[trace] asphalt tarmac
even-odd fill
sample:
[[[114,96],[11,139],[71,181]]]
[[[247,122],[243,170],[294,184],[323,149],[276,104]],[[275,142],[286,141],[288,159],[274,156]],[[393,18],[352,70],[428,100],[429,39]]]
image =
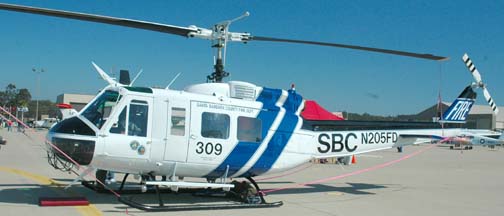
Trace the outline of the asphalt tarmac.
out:
[[[356,165],[342,166],[335,164],[308,164],[282,174],[257,177],[260,187],[267,192],[266,201],[283,201],[284,205],[278,208],[167,212],[145,212],[130,208],[118,202],[114,195],[97,193],[78,184],[65,191],[62,186],[70,183],[77,175],[58,171],[48,165],[42,138],[46,131],[27,132],[27,135],[2,129],[0,134],[9,142],[0,149],[0,215],[182,215],[293,215],[342,215],[346,216],[359,215],[416,215],[421,216],[430,215],[501,215],[504,211],[504,150],[501,146],[494,149],[479,146],[467,151],[451,150],[445,146],[422,145],[405,147],[403,153],[398,153],[393,149],[356,156]],[[85,196],[92,205],[77,207],[38,207],[38,197]],[[166,204],[221,203],[222,199],[196,197],[186,194],[162,194]],[[153,204],[156,203],[156,194],[135,195],[135,200]],[[314,182],[309,185],[299,185],[308,182]],[[122,175],[117,175],[118,181]]]

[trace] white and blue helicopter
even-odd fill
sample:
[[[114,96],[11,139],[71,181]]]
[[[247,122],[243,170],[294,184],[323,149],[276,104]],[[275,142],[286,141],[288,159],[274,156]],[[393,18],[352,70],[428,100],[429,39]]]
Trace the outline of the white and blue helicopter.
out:
[[[245,14],[235,19],[219,23],[210,29],[194,26],[184,27],[113,17],[7,4],[0,4],[0,9],[130,27],[194,38],[211,40],[217,54],[213,73],[207,77],[208,83],[191,85],[182,90],[177,90],[132,86],[128,79],[118,82],[110,77],[93,62],[94,67],[109,84],[80,112],[62,121],[50,129],[46,139],[50,150],[48,154],[53,166],[65,169],[72,169],[69,160],[89,167],[80,177],[96,169],[146,176],[140,183],[145,186],[154,186],[159,194],[159,187],[167,187],[174,191],[184,188],[216,188],[232,192],[236,185],[227,181],[231,178],[247,178],[256,190],[252,193],[233,191],[246,194],[242,197],[243,203],[193,207],[164,206],[160,197],[160,206],[148,206],[129,199],[120,198],[121,202],[136,208],[155,211],[189,209],[238,208],[281,206],[281,202],[269,203],[265,201],[253,177],[286,171],[318,158],[343,157],[417,143],[419,139],[440,139],[461,134],[467,130],[458,128],[442,129],[439,123],[336,121],[323,119],[313,120],[304,119],[302,113],[305,107],[305,99],[293,89],[285,90],[264,87],[241,81],[221,82],[229,74],[224,71],[223,61],[227,42],[269,41],[307,44],[354,49],[434,60],[444,60],[448,58],[433,55],[340,44],[253,36],[249,33],[229,32],[230,23],[249,15]],[[470,85],[448,111],[446,119],[464,121],[476,96]],[[184,177],[206,178],[205,182],[183,181]],[[69,158],[54,149],[61,149]],[[160,180],[156,180],[156,176],[165,176]]]

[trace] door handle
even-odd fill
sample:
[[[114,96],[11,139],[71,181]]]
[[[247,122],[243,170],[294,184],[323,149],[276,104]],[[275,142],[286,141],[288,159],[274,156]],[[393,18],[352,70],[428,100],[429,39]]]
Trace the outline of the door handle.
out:
[[[193,134],[191,135],[190,136],[191,139],[196,139],[197,137],[197,136]]]
[[[103,134],[98,135],[101,137],[107,137],[109,135]]]

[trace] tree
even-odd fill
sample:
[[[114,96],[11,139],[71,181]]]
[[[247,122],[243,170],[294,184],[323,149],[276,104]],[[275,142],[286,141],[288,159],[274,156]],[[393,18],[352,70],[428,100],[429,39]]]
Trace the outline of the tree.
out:
[[[16,105],[22,107],[26,107],[31,100],[31,95],[28,89],[24,88],[23,89],[19,89],[18,93],[17,93],[15,101],[16,101]]]
[[[6,106],[6,105],[8,102],[7,94],[3,91],[0,91],[0,106]]]
[[[49,117],[58,117],[58,116],[60,112],[55,103],[48,100],[40,100],[39,103],[39,116],[44,115],[49,115]],[[30,101],[28,105],[29,112],[25,113],[25,117],[31,118],[35,118],[36,108],[36,101]]]
[[[8,84],[8,85],[6,88],[5,93],[4,91],[6,101],[5,105],[10,106],[16,106],[16,96],[18,92],[15,85],[11,83],[12,84]]]

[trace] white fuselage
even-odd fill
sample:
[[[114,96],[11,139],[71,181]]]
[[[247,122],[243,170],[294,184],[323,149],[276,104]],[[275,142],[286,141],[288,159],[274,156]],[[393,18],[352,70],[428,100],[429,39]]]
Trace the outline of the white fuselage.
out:
[[[430,134],[449,136],[460,133],[460,129],[442,130],[438,129],[422,130],[372,130],[350,131],[316,131],[301,129],[303,121],[299,114],[303,108],[304,102],[300,96],[293,91],[263,88],[240,82],[200,84],[188,87],[183,91],[129,87],[109,87],[104,90],[75,117],[89,127],[88,135],[61,131],[71,119],[63,122],[48,133],[48,141],[67,140],[82,140],[95,143],[89,165],[99,169],[128,173],[191,177],[205,177],[211,179],[223,177],[255,176],[264,174],[284,171],[300,165],[314,158],[336,157],[345,156],[390,148],[398,145],[399,135],[403,133]],[[115,93],[115,98],[100,105],[103,95]],[[92,112],[93,107],[102,112],[97,122]],[[111,107],[108,112],[104,111],[107,106]]]

